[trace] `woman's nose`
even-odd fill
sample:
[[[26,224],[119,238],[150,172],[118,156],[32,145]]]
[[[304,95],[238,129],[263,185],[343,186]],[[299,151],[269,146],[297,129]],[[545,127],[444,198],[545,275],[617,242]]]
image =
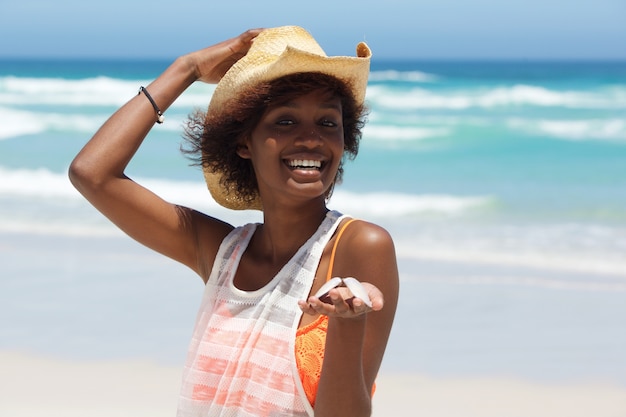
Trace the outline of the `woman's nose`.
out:
[[[298,135],[298,142],[305,143],[311,145],[319,146],[319,143],[321,143],[323,138],[321,134],[318,129],[312,128],[307,128],[302,130],[300,135]]]

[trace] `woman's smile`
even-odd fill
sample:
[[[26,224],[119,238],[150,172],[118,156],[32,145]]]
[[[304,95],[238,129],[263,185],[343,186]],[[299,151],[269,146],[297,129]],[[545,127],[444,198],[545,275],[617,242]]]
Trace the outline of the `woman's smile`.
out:
[[[291,160],[286,163],[293,169],[318,170],[322,167],[322,162],[321,161],[313,160]]]
[[[301,158],[293,159],[289,158],[283,160],[292,174],[297,176],[306,181],[308,180],[319,179],[321,173],[326,165],[325,162],[318,158]]]

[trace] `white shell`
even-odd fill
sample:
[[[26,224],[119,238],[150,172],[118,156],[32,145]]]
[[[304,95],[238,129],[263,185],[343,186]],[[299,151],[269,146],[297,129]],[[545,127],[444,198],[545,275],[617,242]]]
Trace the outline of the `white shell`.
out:
[[[319,290],[315,293],[314,297],[319,298],[323,296],[327,293],[332,289],[341,285],[342,281],[342,279],[338,277],[334,277],[321,286]]]
[[[367,306],[371,308],[372,304],[367,292],[361,283],[356,279],[352,277],[348,277],[343,279],[344,284],[345,284],[355,297],[361,299]]]
[[[344,285],[349,289],[353,296],[362,300],[367,306],[371,308],[372,304],[367,292],[361,283],[356,279],[352,277],[343,278],[334,277],[321,286],[319,290],[315,293],[314,297],[321,298],[325,296],[332,289]]]

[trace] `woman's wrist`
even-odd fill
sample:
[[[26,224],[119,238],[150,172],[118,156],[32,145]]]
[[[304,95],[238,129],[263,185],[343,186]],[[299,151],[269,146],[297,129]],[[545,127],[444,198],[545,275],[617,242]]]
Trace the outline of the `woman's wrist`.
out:
[[[197,63],[192,52],[188,54],[179,57],[174,61],[173,66],[178,67],[180,71],[186,73],[186,79],[190,85],[194,82],[200,79],[200,75]]]
[[[348,317],[329,316],[329,333],[336,337],[343,339],[352,340],[352,341],[362,339],[364,336],[365,327],[367,316],[365,315],[358,315],[360,316]]]

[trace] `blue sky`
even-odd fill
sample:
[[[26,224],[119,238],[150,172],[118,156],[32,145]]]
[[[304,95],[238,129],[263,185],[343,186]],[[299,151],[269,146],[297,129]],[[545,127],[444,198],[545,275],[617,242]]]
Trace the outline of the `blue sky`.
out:
[[[171,58],[233,36],[250,27],[265,27],[294,24],[308,28],[329,54],[352,54],[357,41],[366,40],[377,58],[460,59],[626,59],[626,0],[346,0],[288,1],[266,0],[247,1],[183,0],[165,2],[158,0],[108,0],[100,1],[78,0],[0,0],[0,57],[106,57]]]

